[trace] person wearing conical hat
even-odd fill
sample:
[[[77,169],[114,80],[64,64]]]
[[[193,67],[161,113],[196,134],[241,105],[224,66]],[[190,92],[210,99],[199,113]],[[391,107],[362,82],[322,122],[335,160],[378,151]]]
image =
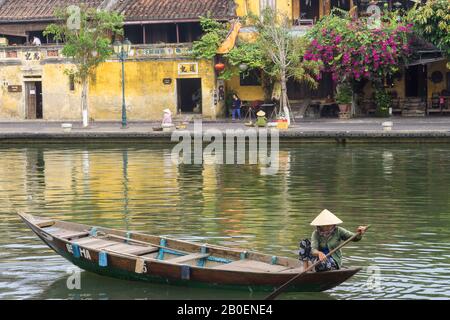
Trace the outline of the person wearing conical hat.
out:
[[[311,242],[307,239],[301,241],[299,255],[300,260],[304,261],[304,268],[308,268],[308,263],[314,263],[320,259],[320,263],[314,268],[319,272],[340,269],[342,265],[342,254],[340,249],[335,252],[327,259],[326,255],[341,244],[341,242],[345,241],[355,235],[354,233],[349,231],[344,228],[336,225],[343,223],[343,221],[341,220],[328,210],[324,209],[310,224],[316,228],[313,232],[311,238]],[[353,241],[358,241],[362,239],[362,236],[368,227],[360,226],[356,229],[358,234]]]
[[[265,117],[266,113],[262,110],[261,110],[255,115],[257,115],[256,126],[259,127],[265,127],[267,124],[267,118]]]

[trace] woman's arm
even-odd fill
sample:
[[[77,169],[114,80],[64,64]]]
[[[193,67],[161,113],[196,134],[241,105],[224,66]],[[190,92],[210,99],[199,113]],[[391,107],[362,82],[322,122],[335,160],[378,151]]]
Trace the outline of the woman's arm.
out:
[[[326,255],[322,252],[319,249],[319,235],[317,231],[316,230],[312,233],[311,240],[311,253],[313,256],[318,257],[320,261],[322,261],[326,260]]]
[[[338,227],[339,229],[340,235],[340,239],[345,241],[354,236],[356,234],[350,231],[349,231],[342,227]],[[358,234],[359,235],[355,237],[353,241],[355,241],[356,242],[361,240],[362,238],[362,234],[365,232],[365,227],[359,227],[357,230]],[[364,232],[360,232],[361,228],[364,228]]]

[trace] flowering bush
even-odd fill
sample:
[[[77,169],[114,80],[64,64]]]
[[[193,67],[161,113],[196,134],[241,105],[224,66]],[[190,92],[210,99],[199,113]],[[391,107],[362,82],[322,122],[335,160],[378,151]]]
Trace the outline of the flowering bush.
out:
[[[333,80],[337,82],[365,79],[380,83],[384,77],[397,71],[399,62],[410,54],[408,42],[408,35],[411,31],[411,26],[403,23],[389,13],[385,13],[380,29],[373,29],[369,27],[365,18],[353,19],[345,11],[335,10],[329,15],[322,18],[314,27],[308,35],[312,39],[309,50],[305,53],[304,60],[323,61],[323,71],[332,73]]]

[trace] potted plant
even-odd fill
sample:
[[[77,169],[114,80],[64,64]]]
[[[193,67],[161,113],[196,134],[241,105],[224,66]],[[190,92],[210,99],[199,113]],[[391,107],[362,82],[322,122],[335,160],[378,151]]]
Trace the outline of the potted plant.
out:
[[[381,89],[377,89],[375,92],[375,102],[376,108],[375,115],[379,117],[387,117],[390,115],[389,108],[391,107],[392,101],[391,97],[388,92],[382,88]]]
[[[346,82],[342,83],[340,83],[337,87],[337,91],[335,99],[339,107],[340,112],[347,112],[350,110],[352,101],[353,92],[350,84]]]

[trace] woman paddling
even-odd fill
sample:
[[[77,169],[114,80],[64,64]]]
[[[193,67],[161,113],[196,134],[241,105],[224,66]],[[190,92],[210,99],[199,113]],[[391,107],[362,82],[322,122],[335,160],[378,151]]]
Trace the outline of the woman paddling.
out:
[[[311,242],[307,239],[301,241],[300,244],[299,259],[304,262],[304,268],[307,268],[309,262],[314,263],[318,260],[322,261],[314,268],[318,272],[323,271],[336,270],[341,268],[342,262],[342,254],[340,249],[327,258],[326,255],[332,250],[340,245],[341,241],[345,241],[356,234],[336,225],[342,223],[342,221],[329,211],[325,209],[311,222],[311,225],[316,227],[311,236]],[[358,241],[362,239],[362,235],[366,232],[367,227],[361,226],[357,229],[358,236],[352,241]]]

